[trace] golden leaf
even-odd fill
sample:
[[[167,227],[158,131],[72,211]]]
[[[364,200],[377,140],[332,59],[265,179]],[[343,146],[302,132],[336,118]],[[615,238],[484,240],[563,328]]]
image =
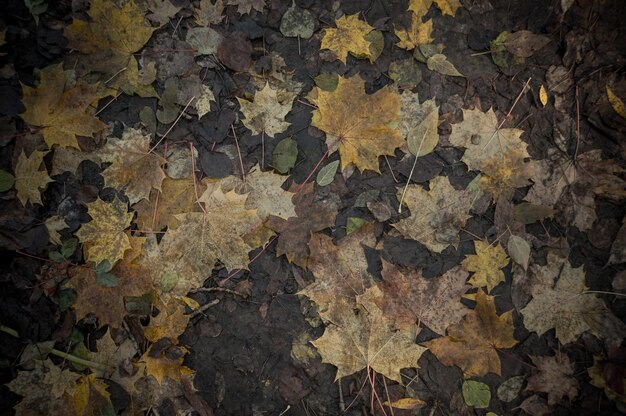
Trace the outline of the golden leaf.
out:
[[[178,344],[178,338],[185,330],[190,319],[191,315],[185,315],[185,304],[179,300],[173,299],[166,303],[161,302],[158,306],[160,312],[158,316],[151,318],[150,323],[144,331],[145,337],[152,342],[156,342],[160,339],[167,338],[173,342]]]
[[[534,171],[537,167],[537,163],[525,161],[525,153],[517,150],[510,150],[503,154],[487,159],[482,162],[482,172],[486,175],[481,175],[478,179],[478,184],[481,189],[492,194],[493,201],[497,201],[501,194],[511,190],[529,185],[530,183],[529,179],[536,176]]]
[[[82,377],[78,382],[74,394],[74,408],[76,416],[95,416],[116,413],[110,399],[110,394],[107,390],[108,386],[103,380],[98,378],[95,374],[91,374]]]
[[[456,191],[450,183],[448,178],[440,176],[430,180],[430,191],[426,191],[421,185],[409,185],[404,196],[404,202],[411,212],[410,216],[392,224],[404,237],[418,241],[426,246],[429,250],[440,253],[450,245],[456,246],[459,241],[459,231],[470,217],[468,213],[472,202],[468,191]],[[398,190],[398,198],[401,198],[402,190]]]
[[[357,58],[367,57],[372,61],[373,56],[370,50],[371,41],[366,40],[366,36],[375,29],[366,22],[359,20],[358,13],[351,15],[345,15],[336,20],[336,28],[326,28],[321,42],[321,49],[330,49],[340,61],[346,64],[348,53],[352,53]]]
[[[606,88],[608,100],[615,112],[623,118],[626,119],[626,106],[622,100],[612,91],[607,84]]]
[[[282,103],[277,99],[277,91],[273,90],[267,82],[263,89],[255,93],[253,102],[239,98],[240,110],[246,118],[241,121],[253,134],[257,135],[263,132],[267,135],[273,137],[277,134],[284,132],[289,127],[290,123],[284,121],[285,116],[291,111],[292,106],[292,102]]]
[[[455,365],[462,369],[465,378],[476,377],[481,377],[491,372],[500,375],[501,365],[497,350],[514,347],[518,342],[513,336],[514,328],[511,310],[501,315],[497,315],[493,299],[480,290],[476,293],[476,306],[474,310],[464,316],[461,321],[448,327],[448,336],[432,340],[424,343],[443,365]]]
[[[411,50],[422,44],[428,44],[433,42],[432,34],[433,24],[431,19],[423,23],[420,15],[412,13],[411,29],[394,29],[396,36],[401,40],[395,45],[404,49]]]
[[[164,350],[158,350],[156,343],[147,350],[141,358],[141,361],[145,363],[146,374],[155,378],[159,384],[163,384],[166,378],[179,382],[184,378],[190,377],[194,372],[187,367],[182,365],[184,358],[188,351],[183,347],[174,346],[176,353],[179,357],[175,358],[170,357],[174,354],[169,354]]]
[[[127,205],[115,197],[111,203],[107,203],[98,198],[95,202],[87,204],[88,212],[93,221],[81,225],[81,227],[75,234],[82,243],[89,243],[87,248],[86,260],[92,261],[97,264],[107,259],[111,265],[122,259],[125,251],[131,248],[130,241],[124,230],[130,226],[134,214],[127,211]]]
[[[441,10],[442,14],[446,14],[454,17],[458,8],[462,7],[462,6],[459,0],[409,0],[409,5],[408,10],[413,12],[417,15],[421,17],[425,15],[428,11],[431,6],[434,2],[440,10]]]
[[[92,136],[107,126],[94,116],[96,110],[91,106],[97,102],[96,92],[97,86],[80,82],[71,87],[62,68],[62,64],[48,66],[41,71],[39,84],[34,88],[22,84],[23,100],[26,110],[21,116],[25,123],[42,128],[43,137],[47,145],[51,148],[55,145],[78,148],[77,136]]]
[[[468,282],[478,288],[487,286],[487,291],[491,292],[495,286],[504,281],[504,273],[500,270],[509,264],[509,259],[505,252],[499,243],[492,245],[485,241],[477,240],[474,243],[476,254],[466,256],[462,263],[464,269],[474,273]]]
[[[128,127],[124,131],[121,139],[109,137],[106,144],[99,153],[102,161],[112,163],[102,173],[107,187],[112,187],[124,192],[129,199],[131,205],[143,199],[148,199],[152,188],[160,190],[165,174],[162,167],[165,163],[164,159],[151,152],[150,141],[150,135],[144,135],[141,130]]]
[[[46,170],[41,171],[40,168],[43,163],[43,157],[49,152],[45,151],[33,151],[29,157],[26,156],[23,150],[19,156],[15,166],[15,180],[14,185],[17,192],[17,196],[24,207],[29,201],[33,204],[42,204],[40,191],[46,188],[48,183],[53,181],[48,175]]]
[[[71,25],[65,29],[65,35],[69,42],[68,47],[82,53],[79,63],[86,72],[96,72],[101,74],[100,80],[111,80],[109,84],[112,88],[120,89],[129,94],[136,93],[141,96],[158,96],[150,84],[155,79],[151,78],[147,80],[141,78],[136,58],[132,55],[142,48],[150,38],[155,29],[146,24],[142,10],[131,0],[125,3],[122,8],[118,8],[115,2],[107,0],[94,0],[88,12],[90,21],[74,19]]]
[[[359,306],[345,298],[337,298],[335,302],[335,314],[333,314],[333,324],[327,327],[322,337],[312,342],[319,352],[323,362],[337,366],[336,380],[354,373],[364,368],[370,368],[383,375],[402,384],[400,369],[405,368],[417,368],[417,361],[426,349],[415,343],[416,325],[410,326],[400,330],[396,330],[391,319],[387,318],[379,308],[373,304]]]
[[[318,107],[313,113],[312,125],[327,133],[326,141],[330,151],[335,151],[338,144],[342,169],[353,163],[361,172],[367,169],[379,172],[379,155],[393,155],[396,148],[401,147],[404,143],[398,130],[388,126],[397,122],[400,116],[401,103],[400,96],[387,87],[382,88],[370,95],[366,94],[364,81],[358,74],[350,78],[339,77],[336,89],[330,92],[322,90],[317,87],[313,90],[310,100]]]
[[[547,104],[548,102],[548,94],[546,89],[544,85],[543,84],[540,86],[539,93],[539,98],[542,105],[544,108]]]

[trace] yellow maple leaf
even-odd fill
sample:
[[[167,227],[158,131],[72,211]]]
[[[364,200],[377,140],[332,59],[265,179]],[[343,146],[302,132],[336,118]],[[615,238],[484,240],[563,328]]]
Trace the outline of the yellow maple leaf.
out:
[[[525,153],[518,150],[513,149],[504,154],[487,159],[482,162],[482,171],[485,175],[478,177],[478,184],[481,189],[492,194],[493,201],[497,201],[500,195],[513,189],[526,186],[530,184],[529,178],[536,177],[535,171],[538,167],[535,162],[525,162]]]
[[[411,212],[410,216],[392,224],[404,237],[421,242],[430,250],[439,253],[451,245],[456,246],[459,241],[459,231],[465,224],[469,217],[468,213],[472,202],[469,192],[463,190],[457,191],[450,183],[447,177],[440,176],[430,180],[430,191],[426,191],[421,185],[409,185],[404,196],[404,202]],[[398,199],[402,198],[402,190],[398,191]]]
[[[144,331],[145,337],[152,342],[156,342],[160,339],[167,338],[178,344],[178,337],[184,332],[191,317],[185,314],[185,304],[181,301],[176,299],[172,299],[166,303],[162,302],[158,305],[159,311],[159,315],[151,318],[150,323]]]
[[[65,29],[65,35],[69,42],[68,47],[83,53],[79,62],[86,72],[97,72],[101,74],[100,79],[104,81],[111,80],[109,84],[112,88],[120,89],[129,94],[136,93],[141,96],[158,96],[151,84],[155,77],[150,76],[145,79],[141,76],[136,58],[132,55],[142,48],[150,38],[155,29],[146,25],[143,11],[131,0],[125,3],[123,7],[119,8],[116,3],[108,0],[94,0],[88,12],[91,21],[74,19],[71,25]]]
[[[53,181],[48,175],[46,170],[39,170],[43,162],[43,157],[49,152],[45,151],[33,151],[28,158],[22,150],[15,166],[15,180],[14,185],[17,192],[17,196],[24,207],[29,201],[33,204],[42,204],[40,191],[46,188],[48,183]]]
[[[362,306],[343,298],[337,298],[332,324],[327,327],[322,337],[312,342],[319,352],[322,358],[322,362],[334,364],[337,368],[336,380],[354,373],[364,368],[372,369],[393,380],[402,383],[400,368],[417,368],[417,361],[426,349],[414,343],[416,328],[415,324],[399,330],[395,328],[391,319],[387,318],[379,308],[373,303]]]
[[[404,142],[398,129],[388,126],[398,122],[400,116],[401,102],[399,95],[387,87],[382,88],[370,95],[366,94],[364,80],[357,75],[350,78],[338,77],[338,83],[336,89],[332,91],[325,91],[317,87],[312,92],[309,98],[318,108],[313,112],[312,125],[327,133],[326,141],[330,151],[339,150],[342,169],[353,163],[361,172],[367,169],[379,172],[379,155],[393,155],[395,149],[402,146]]]
[[[326,28],[321,42],[321,49],[330,49],[340,61],[346,64],[348,53],[351,53],[358,58],[367,57],[371,60],[373,56],[370,51],[370,47],[372,43],[364,38],[375,29],[366,22],[359,20],[358,13],[351,15],[345,15],[336,20],[336,28]]]
[[[34,88],[22,84],[23,100],[26,110],[21,116],[26,123],[42,128],[42,133],[45,141],[50,148],[56,145],[64,147],[73,147],[79,149],[76,136],[90,136],[104,129],[106,125],[94,116],[95,110],[92,106],[97,100],[96,93],[97,85],[87,84],[79,81],[74,87],[70,85],[61,64],[47,67],[41,70],[39,84]]]
[[[411,50],[422,44],[428,44],[433,42],[432,34],[433,26],[432,19],[427,20],[426,22],[422,22],[421,18],[422,17],[412,12],[412,19],[410,29],[394,29],[396,36],[401,40],[395,45],[404,49]]]
[[[92,374],[81,377],[78,382],[73,396],[74,400],[74,408],[76,416],[92,416],[115,413],[113,406],[110,399],[110,394],[108,391],[108,385],[103,380],[98,378],[95,374]]]
[[[112,163],[102,173],[106,186],[115,188],[124,192],[129,199],[131,205],[143,199],[148,199],[152,188],[160,190],[165,174],[162,168],[166,161],[162,157],[150,152],[150,135],[143,134],[141,130],[128,127],[124,131],[121,139],[109,137],[106,144],[99,153],[102,161]]]
[[[445,365],[455,365],[462,369],[465,378],[484,376],[490,372],[500,375],[501,365],[497,350],[514,347],[518,342],[513,335],[514,329],[512,315],[512,310],[497,316],[494,299],[480,290],[476,294],[476,308],[464,316],[459,323],[450,325],[447,330],[448,336],[434,339],[423,344],[429,348],[441,363]]]
[[[504,250],[499,243],[492,245],[485,241],[478,240],[474,242],[476,254],[466,256],[462,263],[463,268],[468,271],[474,272],[469,281],[474,287],[480,288],[486,286],[488,293],[492,291],[494,287],[504,280],[504,274],[501,269],[509,264],[509,259]]]
[[[163,384],[166,378],[179,382],[184,378],[190,377],[194,372],[187,367],[182,365],[185,356],[188,352],[186,348],[178,346],[172,346],[166,349],[159,349],[155,343],[144,353],[140,360],[145,364],[146,374],[155,378],[159,384]],[[167,349],[171,349],[176,352],[168,353]]]
[[[291,111],[292,105],[291,100],[284,103],[279,101],[277,95],[277,91],[272,89],[267,82],[263,89],[255,93],[253,102],[239,98],[240,110],[245,117],[241,122],[256,135],[264,133],[271,137],[283,132],[291,125],[283,119]]]
[[[82,225],[81,227],[75,234],[82,243],[88,243],[86,256],[86,260],[91,261],[97,264],[107,259],[111,265],[122,259],[125,251],[131,248],[130,241],[124,230],[130,226],[134,214],[127,211],[127,205],[115,197],[111,203],[107,203],[98,198],[96,201],[87,204],[88,212],[92,219],[92,221]]]
[[[459,0],[409,0],[409,5],[408,10],[413,12],[420,17],[425,15],[432,4],[435,3],[437,7],[441,10],[442,14],[446,14],[451,16],[455,16],[457,10],[462,6]]]

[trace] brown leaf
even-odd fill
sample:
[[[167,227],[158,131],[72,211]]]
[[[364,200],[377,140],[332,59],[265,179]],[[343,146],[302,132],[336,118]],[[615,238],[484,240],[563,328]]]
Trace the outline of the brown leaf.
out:
[[[563,396],[567,396],[571,402],[576,396],[579,389],[579,383],[574,377],[574,367],[567,354],[557,351],[555,356],[530,356],[530,359],[540,372],[529,378],[526,389],[531,391],[548,393],[548,405],[552,406],[560,402]]]
[[[217,50],[217,55],[221,63],[227,67],[235,71],[246,71],[252,64],[252,56],[253,48],[251,43],[246,34],[242,32],[234,32],[220,43]]]
[[[242,15],[246,14],[250,14],[253,9],[259,12],[259,13],[263,13],[263,11],[265,4],[265,0],[228,0],[228,5],[237,5],[237,12]]]
[[[533,55],[537,51],[543,48],[550,42],[550,38],[546,36],[538,35],[526,30],[522,30],[509,34],[504,43],[504,45],[509,52],[513,55],[520,58],[527,58]]]
[[[29,202],[32,204],[42,204],[40,191],[46,189],[48,183],[54,182],[48,175],[44,165],[44,170],[40,170],[43,163],[43,158],[49,151],[33,151],[27,158],[23,150],[19,156],[15,168],[15,180],[14,185],[17,192],[17,196],[24,207]]]

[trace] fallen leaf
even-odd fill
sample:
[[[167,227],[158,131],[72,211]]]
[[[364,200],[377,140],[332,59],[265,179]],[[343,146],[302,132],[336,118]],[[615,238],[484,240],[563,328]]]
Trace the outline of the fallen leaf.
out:
[[[331,162],[322,168],[318,173],[316,177],[316,183],[321,187],[329,185],[334,179],[338,169],[340,161],[336,159],[336,161]]]
[[[608,85],[606,87],[607,97],[612,107],[618,115],[619,115],[626,120],[626,106],[622,100],[616,95],[614,93]]]
[[[497,391],[497,396],[502,402],[509,403],[517,398],[523,386],[525,380],[525,376],[515,376],[506,380],[499,385]]]
[[[529,243],[524,239],[516,235],[510,235],[507,245],[507,250],[511,258],[514,262],[518,264],[525,270],[527,270],[530,258],[531,249]]]
[[[38,204],[42,205],[41,194],[41,190],[46,190],[47,184],[54,181],[48,175],[44,165],[44,170],[39,170],[43,163],[43,158],[49,151],[33,151],[27,158],[23,150],[16,163],[14,173],[15,173],[14,186],[17,192],[17,196],[24,207],[29,202],[32,204]]]
[[[499,243],[492,245],[486,241],[476,240],[474,243],[476,255],[467,255],[461,264],[465,270],[475,273],[470,278],[469,283],[478,288],[487,286],[487,293],[491,292],[498,284],[504,281],[504,274],[501,269],[509,264],[509,259],[505,252]]]
[[[382,404],[385,406],[390,406],[398,409],[411,410],[418,409],[423,407],[427,405],[427,402],[417,398],[406,397],[392,402],[387,401]]]
[[[468,288],[465,282],[468,274],[459,267],[453,268],[441,276],[432,278],[424,278],[420,270],[411,271],[403,273],[395,266],[383,260],[382,281],[366,290],[365,294],[358,296],[358,302],[365,300],[370,303],[375,303],[387,317],[393,320],[397,328],[403,328],[419,323],[439,334],[444,334],[447,327],[451,324],[459,321],[470,310],[461,303],[461,297]]]
[[[224,18],[223,12],[225,7],[223,1],[224,0],[215,0],[214,4],[211,0],[200,0],[199,7],[193,9],[194,18],[196,23],[200,26],[206,27],[210,25],[217,25],[221,23]]]
[[[287,37],[296,37],[304,39],[309,39],[313,34],[315,26],[315,21],[313,15],[308,10],[297,7],[294,1],[292,2],[292,6],[286,11],[282,17],[280,25],[280,32]]]
[[[176,6],[172,4],[170,0],[142,0],[144,6],[146,6],[149,11],[146,16],[151,22],[155,22],[160,26],[162,26],[169,22],[181,9],[183,7]]]
[[[347,63],[347,57],[349,52],[358,58],[369,58],[372,63],[374,59],[370,51],[371,41],[366,40],[366,36],[375,29],[366,22],[359,20],[358,13],[351,15],[344,15],[337,19],[335,23],[337,27],[324,29],[323,36],[320,47],[322,49],[329,49],[335,54],[336,58],[345,64]]]
[[[163,158],[151,152],[150,135],[145,135],[141,130],[128,127],[124,130],[121,139],[109,137],[106,144],[99,152],[102,162],[112,163],[101,173],[105,180],[105,186],[112,187],[124,192],[128,198],[131,205],[143,199],[148,199],[152,189],[160,190],[165,176],[163,166],[166,162]]]
[[[180,383],[182,379],[188,379],[194,372],[187,367],[182,365],[185,356],[188,352],[184,347],[172,346],[172,348],[166,348],[160,349],[160,345],[154,344],[144,353],[140,360],[145,363],[145,368],[146,374],[155,378],[159,384],[163,384],[167,378]],[[168,350],[174,350],[171,352]]]
[[[456,76],[460,77],[464,77],[456,68],[453,64],[449,62],[446,56],[442,54],[435,54],[427,59],[427,66],[429,70],[435,71],[443,75]]]
[[[432,19],[427,20],[426,22],[422,22],[422,17],[414,13],[412,13],[411,25],[409,29],[394,29],[396,36],[401,40],[395,45],[404,49],[411,50],[422,44],[428,44],[433,41],[432,34],[433,26]]]
[[[85,72],[96,72],[101,74],[100,80],[104,81],[111,80],[107,85],[115,89],[121,89],[129,95],[135,93],[143,97],[158,96],[151,84],[155,77],[142,78],[137,61],[133,54],[139,50],[147,43],[155,29],[145,24],[143,11],[131,0],[125,3],[122,8],[117,7],[117,3],[106,0],[94,0],[91,4],[88,14],[90,18],[89,22],[82,20],[74,19],[71,25],[65,28],[65,35],[68,40],[68,47],[82,53],[81,58],[78,62]]]
[[[534,416],[546,416],[552,413],[550,409],[542,398],[537,395],[533,395],[524,400],[520,405],[519,408],[523,410],[527,414]]]
[[[543,84],[540,86],[539,93],[539,98],[542,105],[544,107],[547,105],[548,101],[549,100],[547,91],[544,85]]]
[[[624,388],[626,385],[626,376],[623,364],[626,356],[626,348],[619,346],[611,346],[608,351],[608,356],[600,356],[594,355],[594,365],[586,370],[591,378],[590,383],[596,387],[603,389],[607,397],[611,400],[619,400],[626,404],[626,392]]]
[[[399,127],[402,136],[407,140],[407,144],[410,152],[417,157],[424,156],[432,152],[437,145],[439,140],[438,130],[439,114],[439,107],[435,104],[435,100],[428,100],[419,105],[417,94],[410,91],[404,91],[401,97],[402,103]]]
[[[440,10],[441,10],[442,14],[446,14],[454,17],[458,8],[462,7],[462,6],[459,0],[409,0],[409,5],[408,10],[413,11],[416,15],[420,16],[424,16],[428,11],[431,5],[435,3]]]
[[[131,248],[130,241],[124,230],[129,227],[134,215],[132,212],[128,212],[127,205],[115,197],[111,203],[105,202],[98,198],[96,201],[87,204],[88,213],[92,219],[89,223],[82,224],[80,228],[75,234],[83,244],[87,243],[85,256],[87,261],[91,261],[97,264],[107,259],[111,265],[122,259],[125,251]]]
[[[626,262],[626,216],[622,220],[622,224],[611,246],[610,251],[610,256],[607,265],[620,264]]]
[[[416,60],[411,58],[401,60],[392,62],[389,64],[388,75],[396,84],[400,88],[404,89],[406,92],[419,84],[422,80],[422,72]]]
[[[255,135],[264,133],[272,137],[283,132],[288,128],[290,124],[284,120],[286,115],[291,111],[292,106],[292,102],[280,103],[277,97],[277,92],[266,83],[262,90],[255,93],[253,102],[238,98],[240,109],[245,118],[241,121]]]
[[[539,373],[532,376],[528,379],[528,383],[526,389],[531,391],[548,393],[548,405],[551,406],[560,402],[563,396],[567,396],[571,402],[577,396],[579,388],[579,383],[574,377],[574,367],[567,354],[557,351],[555,356],[529,356]]]
[[[410,216],[392,224],[404,237],[418,241],[426,246],[429,250],[440,253],[450,245],[456,246],[459,241],[459,231],[470,217],[469,212],[471,205],[471,199],[468,191],[458,191],[453,188],[447,177],[439,176],[430,181],[430,191],[426,191],[421,185],[409,185],[404,196],[404,202],[411,212]],[[402,190],[399,190],[397,197],[401,198]]]
[[[161,185],[161,190],[153,189],[148,200],[141,200],[132,207],[137,213],[137,217],[136,222],[141,230],[147,230],[160,231],[166,226],[170,229],[176,228],[179,223],[175,215],[199,210],[195,203],[196,199],[194,188],[194,182],[193,178],[178,179],[172,179],[166,176]]]
[[[322,357],[322,362],[333,364],[337,367],[336,381],[365,368],[371,369],[399,383],[403,383],[400,372],[401,368],[417,368],[417,361],[426,349],[414,343],[416,330],[415,326],[400,330],[394,329],[393,322],[389,319],[373,304],[365,307],[359,307],[349,300],[344,298],[336,298],[335,303],[335,312],[333,316],[333,324],[327,327],[322,337],[312,342]]]
[[[138,352],[133,341],[129,338],[125,338],[117,345],[111,335],[111,328],[109,327],[104,335],[96,341],[96,352],[90,352],[89,356],[91,360],[105,367],[104,371],[97,369],[93,369],[93,372],[99,377],[118,382],[118,380],[123,383],[124,376],[127,375],[123,368]]]
[[[546,36],[538,35],[526,30],[522,30],[509,34],[504,42],[504,45],[509,52],[513,55],[520,58],[527,58],[533,55],[537,51],[543,48],[550,42],[550,38]]]
[[[292,201],[293,192],[281,188],[286,178],[271,171],[262,171],[257,164],[246,176],[244,184],[238,178],[234,178],[234,182],[241,185],[235,189],[241,187],[247,193],[247,199],[244,207],[251,210],[256,209],[258,217],[264,221],[270,215],[286,219],[296,216],[295,207]],[[222,186],[223,190],[227,191],[231,189],[232,184],[227,187]]]
[[[48,231],[49,241],[55,244],[60,245],[62,244],[61,240],[61,236],[58,231],[69,228],[67,223],[66,223],[64,218],[58,215],[55,215],[45,220],[45,225]]]
[[[464,380],[462,387],[462,393],[466,405],[479,409],[487,408],[491,399],[491,394],[489,386],[484,383],[473,380]]]
[[[441,363],[445,365],[455,365],[462,369],[465,378],[483,376],[491,372],[500,375],[501,365],[497,350],[514,347],[518,342],[513,336],[514,329],[512,315],[512,311],[505,312],[498,317],[493,299],[480,290],[476,293],[476,306],[474,310],[464,316],[460,323],[450,325],[447,330],[448,336],[434,339],[423,344],[429,348]]]
[[[39,84],[34,88],[22,84],[23,94],[23,100],[26,110],[21,116],[24,121],[33,126],[41,127],[45,143],[51,148],[56,145],[63,147],[71,147],[79,149],[77,136],[91,137],[96,133],[104,129],[106,125],[95,116],[95,110],[92,106],[97,102],[96,92],[97,85],[87,84],[80,81],[73,86],[69,82],[61,64],[49,66],[41,70]]]
[[[237,5],[237,12],[241,15],[250,14],[253,9],[259,12],[259,13],[263,13],[263,11],[265,4],[265,0],[228,0],[228,5]]]
[[[583,294],[588,289],[585,284],[585,273],[582,267],[573,268],[567,259],[561,258],[550,252],[546,266],[531,265],[528,272],[533,277],[533,283],[531,287],[532,299],[520,312],[524,319],[524,324],[526,328],[541,335],[554,327],[556,331],[556,338],[564,345],[576,341],[581,334],[588,330],[601,337],[620,337],[626,334],[626,327],[622,322],[620,327],[611,329],[611,335],[598,326],[597,322],[602,322],[606,325],[615,322],[615,318],[602,300],[592,293]],[[558,282],[553,283],[558,276]]]
[[[499,128],[496,116],[492,109],[484,113],[478,109],[472,110],[463,110],[463,122],[452,125],[452,130],[449,140],[452,145],[466,148],[462,160],[470,170],[482,170],[486,161],[493,158],[504,158],[504,155],[510,152],[516,152],[523,158],[530,157],[526,150],[527,144],[520,139],[523,130],[506,128]]]
[[[147,339],[152,342],[156,342],[160,339],[167,338],[177,345],[178,337],[184,332],[192,315],[185,314],[185,304],[177,300],[173,299],[166,303],[162,302],[156,306],[159,308],[159,315],[150,318],[150,324],[144,329],[144,334]]]
[[[535,163],[525,161],[525,152],[514,150],[508,150],[507,152],[484,160],[481,169],[484,174],[478,180],[479,187],[492,195],[493,200],[497,201],[500,196],[505,193],[509,193],[515,189],[527,186],[531,184],[529,179],[535,176],[534,169],[537,167]]]
[[[310,95],[309,100],[318,107],[313,113],[312,124],[327,134],[326,140],[330,153],[338,148],[340,156],[342,170],[346,169],[348,165],[353,164],[362,172],[367,169],[379,172],[379,155],[393,155],[395,149],[403,145],[403,141],[398,130],[387,126],[399,120],[401,105],[400,96],[386,87],[381,88],[373,94],[369,95],[365,93],[365,84],[360,75],[349,78],[339,77],[336,89],[329,92],[316,87]]]
[[[367,246],[371,248],[376,244],[372,225],[366,225],[357,231],[339,240],[337,246],[333,243],[332,238],[322,234],[314,234],[311,238],[309,243],[310,257],[308,263],[308,267],[315,277],[315,281],[304,288],[298,294],[305,296],[317,304],[320,316],[325,320],[331,319],[335,313],[336,303],[338,299],[345,299],[347,303],[354,303],[356,296],[364,293],[367,288],[371,286],[372,277],[367,270],[367,261],[364,250]]]
[[[282,174],[288,173],[290,169],[294,167],[298,154],[298,149],[297,142],[293,138],[289,137],[280,141],[275,147],[273,151],[272,167]]]

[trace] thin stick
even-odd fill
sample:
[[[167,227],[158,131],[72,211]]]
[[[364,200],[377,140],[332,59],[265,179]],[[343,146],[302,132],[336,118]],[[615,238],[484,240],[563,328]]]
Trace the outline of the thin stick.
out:
[[[236,145],[237,150],[241,169],[242,181],[246,182],[245,181],[245,172],[242,157],[238,140],[236,133],[234,129],[234,125],[232,124],[231,123],[231,128],[234,138]]]
[[[304,187],[321,164],[329,154],[329,153],[328,149],[322,156],[315,166],[314,166],[312,170],[305,179],[298,189],[298,192]]]
[[[155,203],[154,205],[152,221],[151,225],[151,229],[154,229],[157,217],[158,207],[161,191],[159,191],[156,195]],[[168,144],[166,141],[164,148],[164,158],[167,162],[167,156]]]
[[[386,377],[383,376],[383,384],[385,389],[385,393],[386,393],[388,405],[390,412],[391,416],[395,416],[393,409],[393,407],[391,403],[391,399],[389,394],[387,385],[386,381]]]
[[[265,245],[261,251],[252,259],[247,263],[246,268],[247,269],[254,261],[258,259],[261,255],[278,236],[274,235]],[[232,271],[229,275],[229,276],[218,282],[218,286],[222,286],[227,283],[230,279],[238,274],[243,270],[246,270],[244,269],[239,269]]]
[[[114,74],[108,79],[104,82],[105,86],[107,84],[121,73],[127,70],[129,68],[127,67],[121,69]]]
[[[396,177],[390,164],[386,155],[384,155],[384,158],[390,170],[390,172],[395,183],[399,183],[399,181]]]
[[[339,396],[339,400],[340,410],[343,414],[345,411],[345,404],[342,390],[341,379],[339,379],[338,382]]]
[[[301,50],[300,37],[301,36],[297,35],[298,47],[298,53],[300,57],[301,54]]]
[[[264,135],[265,133],[263,129],[261,139],[262,149],[261,166],[261,170],[265,169],[264,168],[265,152],[265,137]]]
[[[119,97],[122,93],[123,92],[120,92],[108,102],[99,110],[93,115],[96,116],[97,116],[103,111]]]
[[[156,147],[163,141],[175,126],[189,106],[196,97],[194,95],[188,102],[180,113],[176,120],[174,122],[166,132],[156,144],[150,149],[148,153],[149,153],[153,152]]]
[[[232,294],[240,297],[245,298],[248,296],[244,294],[231,289],[219,287],[212,287],[210,288],[200,288],[194,289],[191,291],[195,293],[200,292],[222,292]]]
[[[190,319],[191,319],[198,315],[202,314],[208,309],[220,303],[220,299],[215,299],[210,302],[204,305],[203,305],[192,313],[191,312]]]

